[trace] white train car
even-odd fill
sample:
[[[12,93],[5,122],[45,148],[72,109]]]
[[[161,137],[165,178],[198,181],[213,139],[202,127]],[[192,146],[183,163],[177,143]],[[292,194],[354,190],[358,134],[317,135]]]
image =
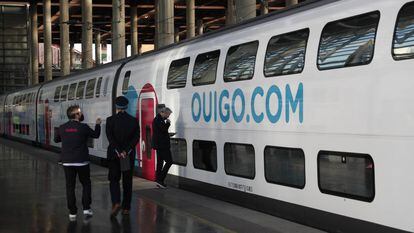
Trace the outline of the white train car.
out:
[[[33,87],[16,92],[7,95],[5,106],[5,126],[6,130],[5,134],[9,137],[18,138],[22,140],[36,142],[36,96],[40,87],[41,86],[35,86]]]
[[[414,19],[414,2],[406,0],[370,0],[364,1],[346,0],[312,2],[305,6],[253,20],[232,28],[179,44],[129,62],[122,68],[117,86],[117,95],[125,95],[134,103],[128,110],[141,120],[141,141],[138,146],[140,167],[144,178],[154,178],[154,152],[149,150],[151,125],[157,103],[165,104],[173,109],[171,131],[175,133],[172,150],[175,164],[169,173],[176,177],[180,186],[205,194],[209,194],[310,225],[316,225],[331,232],[414,232],[412,199],[414,192],[414,174],[410,168],[414,160],[410,148],[414,141],[414,109],[410,106],[414,98],[410,91],[413,84],[411,70],[414,65]]]
[[[55,132],[60,125],[68,121],[66,111],[69,106],[75,105],[79,105],[85,117],[84,123],[88,124],[92,129],[98,117],[103,119],[101,135],[98,139],[92,139],[88,143],[89,151],[91,155],[101,158],[106,158],[106,153],[108,142],[105,133],[105,119],[112,114],[112,90],[115,76],[123,62],[117,62],[101,66],[96,69],[92,69],[82,72],[74,74],[68,77],[58,79],[41,86],[37,102],[38,109],[37,113],[38,135],[38,142],[45,146],[60,148],[61,143],[55,143],[53,140]]]
[[[414,161],[411,150],[414,140],[414,109],[411,104],[414,100],[411,90],[413,83],[411,70],[414,65],[414,0],[325,0],[308,2],[298,7],[256,18],[245,23],[173,45],[152,53],[89,70],[42,85],[37,96],[37,142],[55,147],[61,146],[53,143],[54,129],[67,120],[65,110],[71,104],[79,104],[86,117],[85,122],[92,125],[97,117],[105,118],[113,112],[113,98],[120,95],[126,96],[130,102],[128,113],[139,119],[141,130],[140,141],[137,147],[136,167],[140,175],[152,181],[155,177],[155,151],[151,149],[152,120],[155,115],[158,104],[165,104],[173,110],[171,132],[176,134],[172,140],[173,164],[169,179],[180,187],[226,200],[332,232],[414,232],[412,198],[414,194],[414,173],[410,166]],[[20,105],[22,92],[7,95],[5,122],[11,126],[9,135],[16,135],[27,121]],[[92,155],[104,158],[107,142],[103,131],[101,138],[90,143]],[[19,116],[19,121],[14,121],[14,116]]]
[[[4,122],[5,116],[5,105],[6,107],[5,103],[6,97],[8,95],[1,95],[0,98],[0,135],[4,135],[5,133],[5,120]]]

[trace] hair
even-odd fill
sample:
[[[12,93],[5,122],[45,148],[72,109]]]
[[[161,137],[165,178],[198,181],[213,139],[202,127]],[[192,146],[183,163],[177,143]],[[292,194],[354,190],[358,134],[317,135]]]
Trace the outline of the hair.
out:
[[[68,107],[67,112],[67,117],[70,119],[75,119],[75,115],[76,111],[80,108],[79,105],[75,105]]]
[[[166,107],[162,107],[160,110],[161,113],[172,113],[172,110],[170,108]]]

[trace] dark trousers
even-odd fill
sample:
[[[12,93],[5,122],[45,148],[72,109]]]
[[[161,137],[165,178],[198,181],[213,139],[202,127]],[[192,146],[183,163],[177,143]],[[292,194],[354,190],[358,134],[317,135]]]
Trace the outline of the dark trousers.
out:
[[[79,175],[79,180],[83,187],[82,200],[83,209],[85,210],[90,209],[91,201],[91,187],[90,172],[90,168],[88,164],[83,166],[64,166],[64,169],[66,181],[66,188],[67,204],[70,214],[77,214],[76,197],[75,193],[76,183],[76,176]]]
[[[134,164],[134,157],[136,157],[132,154],[130,155],[131,159],[130,162],[131,170],[122,172],[120,166],[120,159],[115,159],[109,160],[109,165],[108,163],[109,169],[108,179],[110,182],[110,189],[112,204],[117,204],[121,203],[121,199],[120,180],[122,175],[123,198],[122,203],[122,208],[129,210],[131,205],[132,189],[133,168]]]
[[[157,164],[156,177],[156,181],[159,182],[163,183],[170,167],[172,166],[172,157],[170,149],[169,148],[167,149],[158,149],[157,152]],[[165,160],[165,164],[164,166],[164,162]]]

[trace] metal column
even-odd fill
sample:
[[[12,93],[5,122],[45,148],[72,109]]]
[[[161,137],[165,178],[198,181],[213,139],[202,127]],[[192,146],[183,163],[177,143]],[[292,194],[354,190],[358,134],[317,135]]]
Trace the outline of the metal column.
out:
[[[93,67],[92,51],[93,33],[92,28],[93,30],[92,17],[92,0],[82,0],[82,68],[85,69]]]
[[[52,80],[52,42],[51,21],[51,0],[43,0],[43,4],[44,24],[44,73],[45,81],[49,81]]]
[[[61,67],[61,71],[63,76],[71,74],[70,73],[70,63],[69,32],[69,23],[68,25],[69,17],[69,7],[68,0],[60,0],[60,49]]]

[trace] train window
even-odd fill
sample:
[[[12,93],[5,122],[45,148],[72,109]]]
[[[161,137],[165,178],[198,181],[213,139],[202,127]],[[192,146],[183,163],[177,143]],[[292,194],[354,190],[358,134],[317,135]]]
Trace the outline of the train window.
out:
[[[79,82],[76,92],[76,99],[83,99],[84,97],[85,88],[86,84],[86,81],[82,81],[80,82]]]
[[[68,94],[68,100],[74,100],[75,98],[75,93],[77,85],[77,83],[72,83],[71,85],[70,83]]]
[[[323,194],[324,193],[370,202],[374,199],[375,192],[374,171],[374,163],[370,155],[366,154],[325,151],[320,151],[318,154],[318,176],[319,188]]]
[[[97,82],[96,86],[95,97],[98,98],[100,97],[100,92],[102,81],[102,79],[104,78],[100,77]]]
[[[227,54],[224,71],[224,81],[227,82],[245,80],[252,79],[254,74],[256,58],[257,51],[259,43],[258,41],[250,42],[230,47]]]
[[[43,90],[41,90],[39,96],[39,103],[43,101]]]
[[[412,59],[414,58],[414,1],[403,6],[398,15],[398,18],[395,30],[393,44],[393,48],[392,53],[395,60]]]
[[[108,76],[105,80],[105,82],[103,92],[103,96],[106,96],[107,94],[108,86],[109,82],[109,78]]]
[[[124,76],[124,78],[122,88],[122,94],[125,94],[123,95],[127,94],[129,86],[129,82],[131,73],[131,71],[127,71]]]
[[[17,98],[15,95],[13,98],[12,104],[15,105],[17,104]]]
[[[185,166],[187,165],[187,144],[185,139],[173,138],[171,138],[171,148],[172,160],[174,164]]]
[[[300,30],[272,37],[268,43],[265,57],[264,72],[265,77],[279,76],[284,75],[299,73],[301,73],[304,67],[305,61],[306,48],[309,35],[309,28]]]
[[[192,83],[194,86],[212,84],[214,83],[216,79],[217,67],[219,59],[220,54],[220,50],[216,50],[214,51],[198,55],[196,59],[193,71]]]
[[[167,81],[167,87],[168,89],[179,88],[185,87],[186,83],[187,75],[190,59],[189,57],[181,59],[172,61],[172,62],[169,69]]]
[[[193,143],[193,164],[195,168],[213,172],[217,172],[217,149],[216,144],[214,141],[210,141],[194,140]]]
[[[255,175],[255,153],[253,145],[245,144],[225,143],[224,148],[224,162],[225,170],[226,174],[241,177],[250,179],[254,179]]]
[[[354,66],[365,65],[370,63],[373,57],[377,28],[380,16],[379,11],[373,12],[329,23],[325,25],[320,40],[318,59],[317,63],[319,70],[323,70],[340,68]]]
[[[26,93],[24,96],[24,104],[29,104],[29,93]]]
[[[55,88],[54,98],[54,102],[59,102],[60,98],[61,86],[59,86]]]
[[[68,89],[68,85],[64,85],[62,88],[60,96],[60,101],[66,101],[67,99]]]
[[[292,187],[300,188],[304,188],[305,184],[305,161],[303,149],[277,147],[267,146],[264,151],[264,157],[265,177],[268,182],[282,185]]]
[[[94,96],[94,92],[95,88],[96,78],[88,80],[86,89],[86,93],[85,98],[88,99],[93,98]]]

